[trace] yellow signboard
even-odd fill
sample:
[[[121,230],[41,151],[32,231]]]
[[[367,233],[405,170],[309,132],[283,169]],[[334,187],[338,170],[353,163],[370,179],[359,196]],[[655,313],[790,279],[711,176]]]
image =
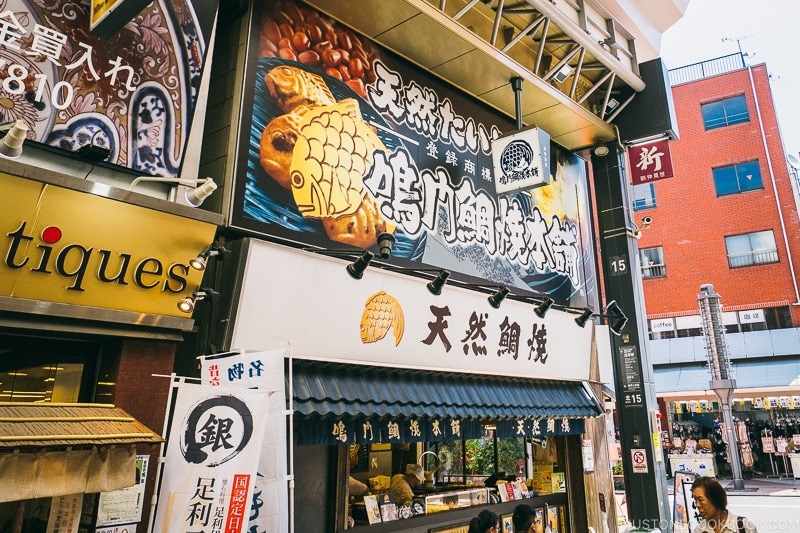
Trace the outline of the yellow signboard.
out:
[[[177,301],[192,294],[201,282],[203,273],[189,267],[187,263],[214,239],[217,226],[105,198],[0,173],[0,266],[0,296],[10,297],[170,316],[189,317],[177,309]]]

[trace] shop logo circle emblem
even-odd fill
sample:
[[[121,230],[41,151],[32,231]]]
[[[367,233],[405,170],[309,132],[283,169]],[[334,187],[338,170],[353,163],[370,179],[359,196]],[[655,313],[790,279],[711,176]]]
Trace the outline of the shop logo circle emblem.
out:
[[[184,420],[180,443],[181,453],[187,462],[193,464],[200,464],[210,467],[218,466],[232,459],[246,447],[252,437],[253,431],[253,416],[245,402],[232,395],[221,395],[204,399],[193,406]]]
[[[505,175],[510,175],[524,171],[532,165],[534,158],[533,150],[527,141],[520,140],[514,140],[505,147],[500,157],[500,165],[502,170]]]

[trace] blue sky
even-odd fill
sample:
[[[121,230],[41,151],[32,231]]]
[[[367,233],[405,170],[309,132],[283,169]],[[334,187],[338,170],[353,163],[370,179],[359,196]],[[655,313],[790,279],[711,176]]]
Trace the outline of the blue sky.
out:
[[[766,63],[771,79],[772,90],[786,153],[798,155],[800,151],[800,73],[800,61],[797,54],[800,49],[800,0],[690,0],[685,16],[664,34],[661,49],[661,55],[668,69],[674,68],[738,52],[738,47],[735,39],[739,38],[742,51],[751,55],[744,60],[751,65]]]

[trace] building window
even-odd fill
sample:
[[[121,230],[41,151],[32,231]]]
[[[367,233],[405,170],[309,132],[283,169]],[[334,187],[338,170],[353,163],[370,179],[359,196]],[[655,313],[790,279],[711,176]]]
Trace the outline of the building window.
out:
[[[496,472],[504,472],[522,477],[526,476],[525,459],[525,443],[523,438],[495,438],[495,430],[493,425],[483,425],[483,437],[476,439],[468,439],[454,440],[430,444],[428,449],[433,451],[437,456],[447,458],[439,465],[438,474],[444,480],[449,483],[457,482],[472,485],[482,485],[487,478]]]
[[[763,185],[759,167],[758,161],[751,161],[734,165],[716,168],[712,170],[717,194],[717,196],[721,196],[763,189]]]
[[[650,183],[645,184],[635,185],[633,188],[633,210],[639,210],[656,207],[656,201],[655,197],[654,184]]]
[[[701,315],[697,315],[681,316],[675,317],[675,325],[677,333],[677,337],[694,337],[703,335],[702,322]]]
[[[778,253],[772,229],[748,234],[724,237],[728,256],[729,267],[734,268],[778,262]]]
[[[0,401],[53,403],[73,403],[93,401],[95,377],[100,350],[99,344],[88,341],[31,337],[23,335],[8,335],[0,334],[0,353],[4,353],[0,364]]]
[[[640,249],[639,254],[642,273],[642,277],[646,279],[652,278],[665,277],[666,275],[665,264],[663,254],[663,248],[659,246],[659,247]]]
[[[749,115],[746,100],[744,95],[737,96],[700,105],[702,112],[705,129],[708,130],[749,121]]]

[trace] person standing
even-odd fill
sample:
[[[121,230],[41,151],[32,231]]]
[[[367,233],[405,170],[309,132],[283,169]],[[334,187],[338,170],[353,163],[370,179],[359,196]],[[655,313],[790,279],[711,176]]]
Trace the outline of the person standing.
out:
[[[696,478],[692,485],[692,495],[699,514],[702,519],[692,533],[758,533],[755,525],[744,517],[735,515],[727,510],[727,495],[725,490],[715,478],[705,476],[701,476]]]
[[[406,467],[405,473],[392,476],[390,483],[389,492],[392,497],[394,502],[399,506],[412,502],[414,497],[413,488],[419,483],[424,482],[424,472],[421,465],[414,463],[409,463]]]
[[[470,522],[468,533],[497,533],[499,530],[499,516],[490,510],[483,510],[475,517]]]

